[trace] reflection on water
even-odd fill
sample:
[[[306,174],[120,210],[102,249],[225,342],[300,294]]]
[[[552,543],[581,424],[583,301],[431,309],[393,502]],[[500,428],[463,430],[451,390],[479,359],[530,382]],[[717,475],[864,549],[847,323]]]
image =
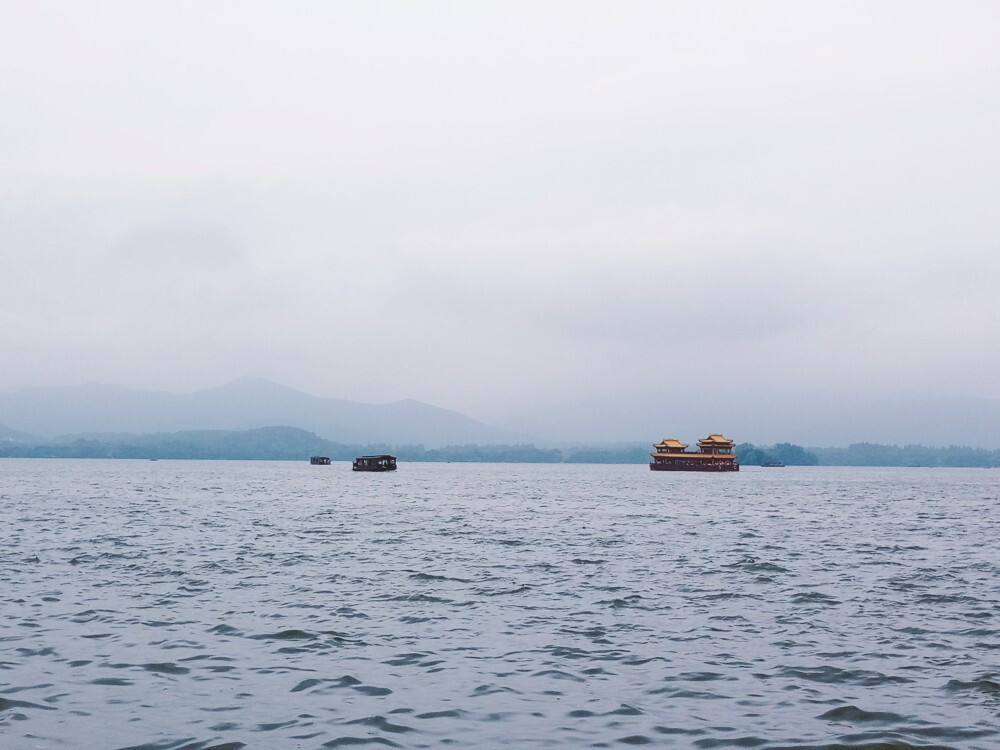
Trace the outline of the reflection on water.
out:
[[[685,747],[924,747],[993,748],[1000,746],[1000,472],[989,470],[749,468],[731,476],[654,473],[642,466],[405,464],[394,474],[352,473],[349,464],[0,460],[0,566],[0,745],[13,748],[330,748],[367,744],[392,747],[607,747],[632,744]]]

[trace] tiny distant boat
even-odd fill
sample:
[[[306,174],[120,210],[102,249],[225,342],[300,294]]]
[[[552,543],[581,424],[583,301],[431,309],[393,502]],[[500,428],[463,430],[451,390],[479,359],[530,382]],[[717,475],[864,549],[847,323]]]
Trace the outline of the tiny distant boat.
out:
[[[397,470],[396,457],[386,454],[381,455],[364,456],[354,459],[352,469],[354,471],[367,471],[372,472],[393,471]]]
[[[687,451],[687,445],[675,439],[667,439],[653,446],[655,451],[651,456],[653,460],[649,465],[650,469],[656,471],[694,471],[707,472],[740,471],[734,451],[735,442],[719,434],[712,434],[698,442],[699,451]]]
[[[785,467],[784,463],[780,461],[769,461],[761,463],[761,466],[764,467],[776,468],[777,467]]]
[[[310,459],[310,464],[315,465],[331,465],[331,460],[329,457],[321,456],[311,456]]]

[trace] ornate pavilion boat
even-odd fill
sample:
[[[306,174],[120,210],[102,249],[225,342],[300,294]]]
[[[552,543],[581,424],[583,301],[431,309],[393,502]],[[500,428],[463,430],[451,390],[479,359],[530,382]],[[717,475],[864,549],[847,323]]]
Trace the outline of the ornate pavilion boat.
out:
[[[720,434],[711,434],[706,438],[698,441],[698,451],[687,451],[687,445],[675,439],[666,439],[654,446],[655,452],[651,454],[653,461],[648,465],[652,471],[740,471],[734,451],[735,442]]]

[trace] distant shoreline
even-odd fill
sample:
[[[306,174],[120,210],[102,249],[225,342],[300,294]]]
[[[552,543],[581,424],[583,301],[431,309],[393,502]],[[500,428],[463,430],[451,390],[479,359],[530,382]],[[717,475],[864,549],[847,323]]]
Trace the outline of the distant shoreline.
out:
[[[92,458],[204,460],[258,460],[307,461],[311,455],[327,456],[336,461],[348,461],[359,455],[389,453],[397,456],[401,462],[561,463],[590,464],[644,464],[649,462],[650,447],[644,444],[558,448],[540,448],[532,444],[496,445],[454,445],[441,448],[426,448],[421,445],[343,444],[323,439],[311,432],[291,427],[267,427],[241,431],[209,430],[139,435],[100,435],[70,436],[53,440],[0,440],[0,458]],[[770,462],[793,466],[831,466],[1000,468],[1000,451],[966,446],[932,447],[917,445],[898,446],[859,442],[846,447],[808,448],[788,443],[765,446],[743,443],[735,448],[740,464],[748,467]]]
[[[210,462],[214,461],[238,463],[269,462],[277,462],[289,464],[300,463],[309,465],[308,459],[296,458],[180,458],[176,457],[162,458],[155,457],[151,458],[110,456],[13,456],[0,454],[0,461],[102,461],[169,462],[173,461],[196,462]],[[405,462],[411,464],[471,464],[494,465],[539,465],[556,466],[565,465],[588,466],[624,466],[645,467],[645,464],[635,462],[561,461],[541,462],[537,461],[467,460],[436,460],[413,460]],[[814,464],[807,466],[781,467],[798,469],[805,468],[880,469],[1000,469],[1000,466],[954,465],[938,465],[934,466],[873,464]],[[743,465],[743,469],[759,469],[769,472],[773,467],[749,464]],[[353,462],[349,459],[335,459],[330,465],[343,464],[348,467]]]

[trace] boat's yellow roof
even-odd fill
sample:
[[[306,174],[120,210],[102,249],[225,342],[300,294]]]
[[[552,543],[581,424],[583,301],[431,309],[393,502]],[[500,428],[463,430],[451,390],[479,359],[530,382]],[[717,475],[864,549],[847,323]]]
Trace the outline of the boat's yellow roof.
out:
[[[706,443],[718,443],[731,444],[735,441],[733,441],[720,434],[710,434],[706,439],[699,440],[699,444]]]
[[[687,444],[685,444],[676,439],[665,439],[660,443],[656,444],[655,447],[681,448],[682,449],[688,447]]]

